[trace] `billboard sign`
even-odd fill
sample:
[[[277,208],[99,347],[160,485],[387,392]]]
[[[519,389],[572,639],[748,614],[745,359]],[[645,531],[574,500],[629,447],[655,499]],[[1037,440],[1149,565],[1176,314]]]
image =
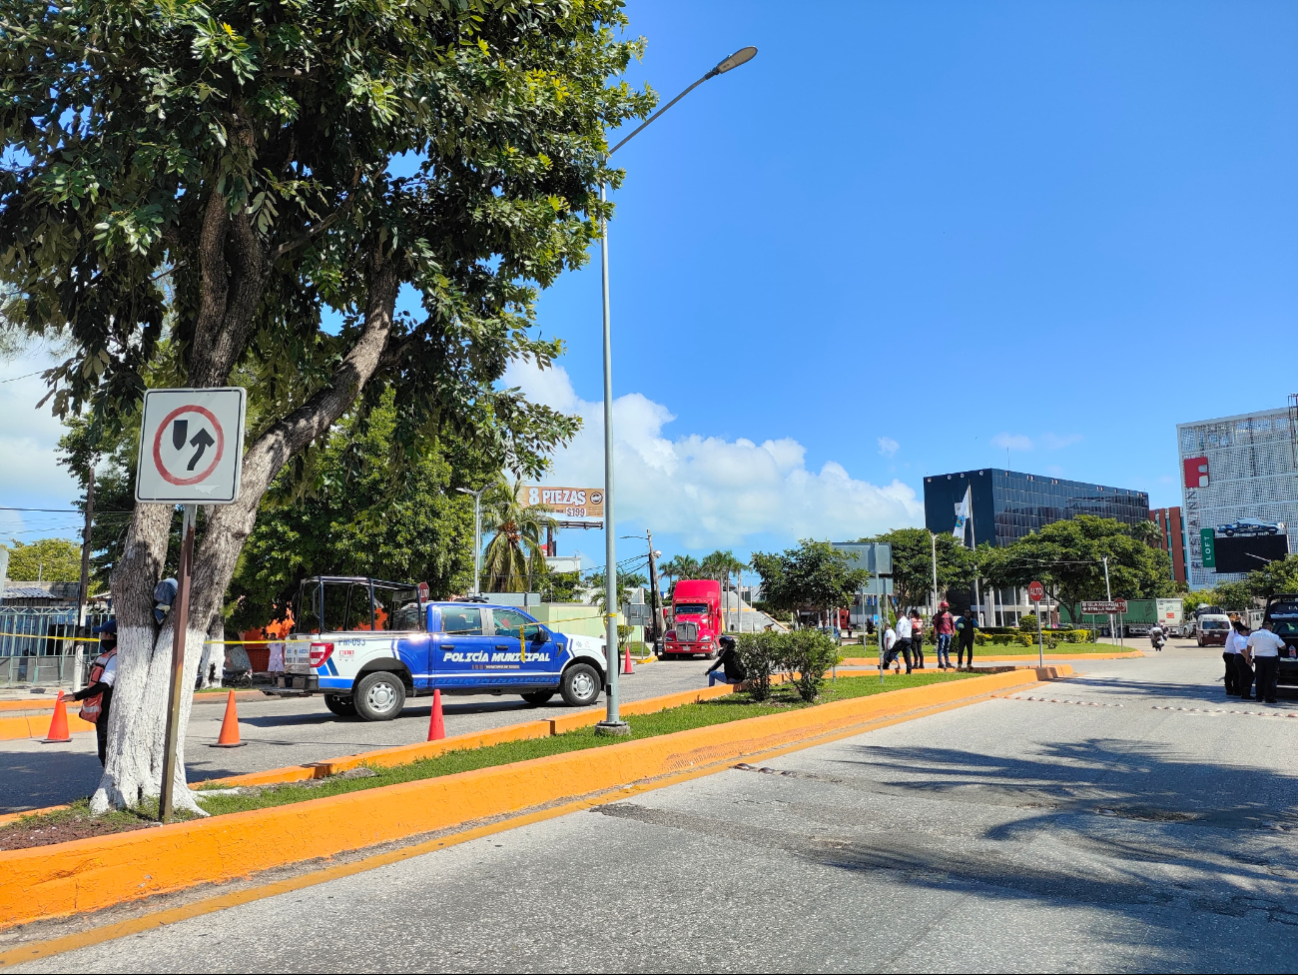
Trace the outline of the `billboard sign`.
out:
[[[521,504],[528,506],[541,506],[569,518],[602,518],[604,514],[604,492],[602,488],[584,488],[543,485],[524,485],[519,488],[518,499]]]
[[[1204,568],[1216,568],[1216,556],[1215,531],[1211,528],[1202,528],[1200,532],[1200,545],[1201,563]]]
[[[1287,534],[1278,534],[1218,536],[1214,539],[1215,569],[1218,573],[1246,573],[1262,568],[1268,563],[1285,559],[1289,552]]]

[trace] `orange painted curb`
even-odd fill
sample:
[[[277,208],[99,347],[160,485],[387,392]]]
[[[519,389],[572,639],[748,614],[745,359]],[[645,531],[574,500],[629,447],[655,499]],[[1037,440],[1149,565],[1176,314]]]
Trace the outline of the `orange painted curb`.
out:
[[[1072,671],[1064,667],[1017,671],[908,689],[510,764],[280,806],[43,847],[0,852],[0,873],[7,879],[0,891],[0,927],[88,911],[198,884],[244,877],[268,868],[357,849],[592,794],[644,780],[722,766],[746,756],[784,747],[807,747],[827,735],[843,733],[877,719],[944,704],[985,699],[992,693]]]
[[[44,738],[50,726],[52,707],[44,713],[32,715],[0,717],[0,741],[30,738]],[[81,719],[74,714],[69,714],[67,718],[69,731],[73,733],[93,731],[96,725]]]

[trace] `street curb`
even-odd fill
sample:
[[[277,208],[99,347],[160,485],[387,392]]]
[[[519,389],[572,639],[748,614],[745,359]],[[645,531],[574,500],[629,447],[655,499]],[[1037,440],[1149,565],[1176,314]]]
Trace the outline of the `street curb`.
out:
[[[489,818],[505,816],[675,774],[725,765],[753,754],[783,747],[805,747],[817,740],[887,716],[968,699],[984,699],[995,691],[1071,674],[1071,667],[1048,667],[1036,671],[1022,670],[901,690],[580,751],[286,805],[42,847],[0,852],[0,871],[7,879],[0,891],[0,930],[38,920],[91,911],[204,883],[229,881],[279,866],[342,853]]]

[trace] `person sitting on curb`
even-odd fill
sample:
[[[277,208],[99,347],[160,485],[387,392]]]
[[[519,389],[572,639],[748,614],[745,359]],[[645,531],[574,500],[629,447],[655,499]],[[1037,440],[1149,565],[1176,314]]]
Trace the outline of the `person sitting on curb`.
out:
[[[726,684],[741,684],[747,677],[746,671],[737,653],[735,638],[728,636],[722,636],[719,640],[721,651],[717,659],[709,669],[705,672],[708,677],[710,687],[719,681]],[[719,668],[723,668],[722,673],[715,673]]]

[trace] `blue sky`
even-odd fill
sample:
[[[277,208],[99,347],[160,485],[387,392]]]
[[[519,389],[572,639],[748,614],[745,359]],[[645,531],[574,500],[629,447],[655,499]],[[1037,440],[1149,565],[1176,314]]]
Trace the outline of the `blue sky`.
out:
[[[1298,59],[1298,6],[1291,3],[789,3],[633,1],[628,14],[649,48],[629,77],[669,98],[731,51],[750,43],[761,49],[753,62],[700,87],[615,157],[628,173],[610,232],[621,535],[652,528],[663,550],[773,549],[806,535],[842,538],[921,522],[923,474],[990,466],[1010,467],[1147,490],[1154,505],[1177,504],[1175,423],[1281,405],[1298,381],[1270,364],[1292,348],[1298,297]],[[519,369],[509,379],[588,418],[585,434],[556,460],[557,483],[599,483],[600,314],[598,262],[564,278],[540,300],[539,324],[569,343],[561,372],[542,377]],[[51,432],[18,399],[36,399],[29,380],[1,385],[0,448],[46,453]],[[58,506],[66,492],[33,461],[23,479],[0,473],[2,503]],[[603,558],[600,538],[566,531],[559,548]],[[3,379],[32,369],[22,362],[5,366]]]

